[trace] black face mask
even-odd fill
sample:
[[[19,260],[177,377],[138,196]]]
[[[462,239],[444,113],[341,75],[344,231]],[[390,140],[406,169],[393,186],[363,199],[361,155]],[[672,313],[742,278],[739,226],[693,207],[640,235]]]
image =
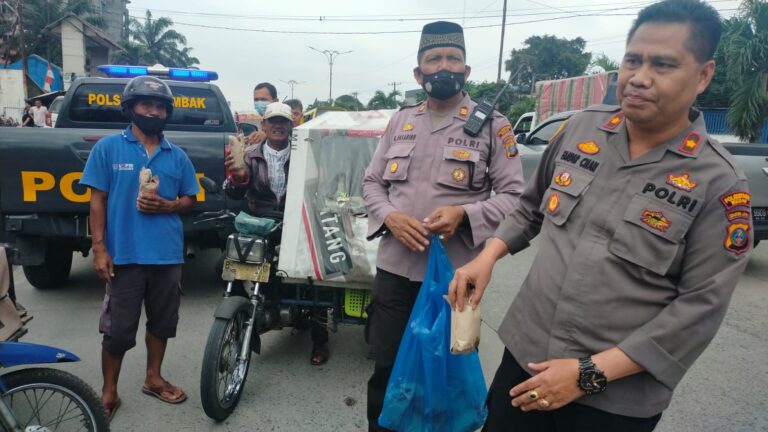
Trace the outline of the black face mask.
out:
[[[422,74],[422,86],[429,96],[433,97],[439,100],[447,100],[459,93],[463,88],[465,83],[464,78],[464,72],[453,72],[442,70],[432,74]]]
[[[132,116],[132,121],[145,135],[150,136],[160,135],[162,132],[166,124],[168,118],[164,118],[145,116],[139,115],[134,113]]]

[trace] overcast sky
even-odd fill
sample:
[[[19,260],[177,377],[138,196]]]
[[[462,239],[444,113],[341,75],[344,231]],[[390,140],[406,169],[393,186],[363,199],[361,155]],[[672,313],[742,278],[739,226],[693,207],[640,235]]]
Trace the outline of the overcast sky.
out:
[[[242,0],[132,0],[128,10],[132,16],[143,17],[148,7],[155,16],[167,16],[174,20],[176,29],[184,34],[200,61],[200,68],[217,71],[220,77],[217,83],[231,102],[233,110],[252,110],[252,89],[257,82],[268,81],[278,87],[278,98],[291,97],[291,87],[283,81],[298,81],[293,94],[307,105],[316,99],[328,99],[329,85],[329,65],[325,56],[310,49],[352,51],[333,60],[333,98],[356,91],[362,103],[367,103],[376,90],[390,91],[395,81],[400,91],[419,88],[412,76],[421,29],[426,22],[443,19],[464,25],[468,64],[472,67],[471,80],[496,80],[500,43],[503,0],[414,0],[356,1],[340,0],[304,1],[292,0],[270,1]],[[606,0],[509,0],[504,45],[505,59],[512,48],[521,48],[524,40],[530,36],[548,34],[570,39],[580,37],[587,40],[587,51],[597,54],[604,53],[618,62],[623,53],[625,36],[638,10],[652,1],[617,2]],[[724,17],[732,16],[740,4],[733,0],[710,0]]]

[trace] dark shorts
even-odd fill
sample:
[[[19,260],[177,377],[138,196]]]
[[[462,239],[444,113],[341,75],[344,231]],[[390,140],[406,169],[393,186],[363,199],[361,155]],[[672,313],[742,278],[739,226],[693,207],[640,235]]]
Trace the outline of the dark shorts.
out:
[[[147,317],[146,328],[149,333],[160,338],[175,338],[178,319],[181,290],[181,264],[178,265],[119,265],[114,267],[114,276],[111,283],[106,285],[106,293],[103,301],[99,327],[99,331],[104,335],[102,345],[105,350],[112,353],[123,353],[136,345],[136,335],[141,314],[141,307],[144,302]]]

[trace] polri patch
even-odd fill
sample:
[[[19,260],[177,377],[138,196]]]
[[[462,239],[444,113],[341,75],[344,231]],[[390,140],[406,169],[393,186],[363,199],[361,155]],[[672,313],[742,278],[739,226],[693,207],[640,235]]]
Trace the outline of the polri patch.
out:
[[[590,155],[596,155],[600,150],[600,148],[595,141],[588,141],[577,144],[577,147],[580,152]]]
[[[681,152],[690,155],[694,155],[701,143],[701,137],[699,133],[692,131],[684,138],[678,149]]]
[[[731,210],[735,207],[742,206],[749,207],[751,203],[751,195],[747,192],[741,191],[737,191],[732,193],[721,196],[720,200],[727,210]]]
[[[689,173],[684,173],[680,175],[676,175],[669,173],[667,176],[667,184],[687,192],[690,192],[697,187],[697,183],[691,180]]]
[[[640,220],[648,226],[653,229],[662,232],[666,232],[669,228],[671,226],[671,222],[667,216],[663,212],[645,209],[642,214]]]
[[[501,137],[507,133],[511,131],[512,126],[509,124],[507,124],[498,130],[496,134],[497,137]]]
[[[402,131],[410,131],[414,129],[414,125],[412,123],[408,123],[403,126]]]
[[[735,220],[745,220],[749,221],[751,219],[751,215],[749,211],[739,210],[734,210],[726,213],[726,216],[729,222],[733,222]]]
[[[557,192],[553,192],[550,196],[547,205],[547,209],[549,213],[553,213],[559,208],[560,200],[559,195]]]
[[[746,252],[749,248],[749,225],[742,223],[731,223],[727,229],[727,234],[724,243],[725,249],[737,255]]]
[[[555,183],[560,186],[566,187],[570,185],[572,182],[572,176],[569,172],[565,171],[558,174],[555,178]]]

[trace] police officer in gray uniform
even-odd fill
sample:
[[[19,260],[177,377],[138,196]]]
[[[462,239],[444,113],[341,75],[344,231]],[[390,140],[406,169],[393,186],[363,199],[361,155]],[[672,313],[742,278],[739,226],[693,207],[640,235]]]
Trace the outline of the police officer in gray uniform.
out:
[[[489,391],[486,431],[595,431],[599,430],[652,431],[669,402],[674,388],[712,339],[724,318],[734,286],[747,265],[751,231],[750,199],[746,179],[728,152],[707,134],[701,113],[691,108],[696,97],[708,87],[716,66],[712,59],[722,29],[717,11],[699,0],[667,0],[642,9],[630,32],[619,73],[617,95],[621,106],[595,106],[573,116],[553,138],[514,212],[507,217],[478,258],[457,271],[450,288],[451,300],[463,307],[462,296],[470,283],[475,286],[471,304],[479,303],[496,260],[525,248],[540,231],[539,251],[529,273],[498,332],[507,349]]]
[[[368,417],[370,430],[383,430],[376,424],[382,408],[385,391],[401,338],[426,270],[430,234],[441,234],[447,253],[455,266],[463,265],[475,256],[506,214],[511,211],[523,188],[522,168],[511,126],[505,117],[496,111],[477,137],[468,136],[462,129],[476,104],[461,90],[471,70],[465,63],[465,51],[462,27],[454,23],[434,21],[423,28],[414,76],[428,94],[427,101],[401,110],[393,116],[366,172],[364,183],[364,199],[369,212],[369,238],[381,236],[367,332],[368,340],[375,354],[375,370],[368,384]]]

